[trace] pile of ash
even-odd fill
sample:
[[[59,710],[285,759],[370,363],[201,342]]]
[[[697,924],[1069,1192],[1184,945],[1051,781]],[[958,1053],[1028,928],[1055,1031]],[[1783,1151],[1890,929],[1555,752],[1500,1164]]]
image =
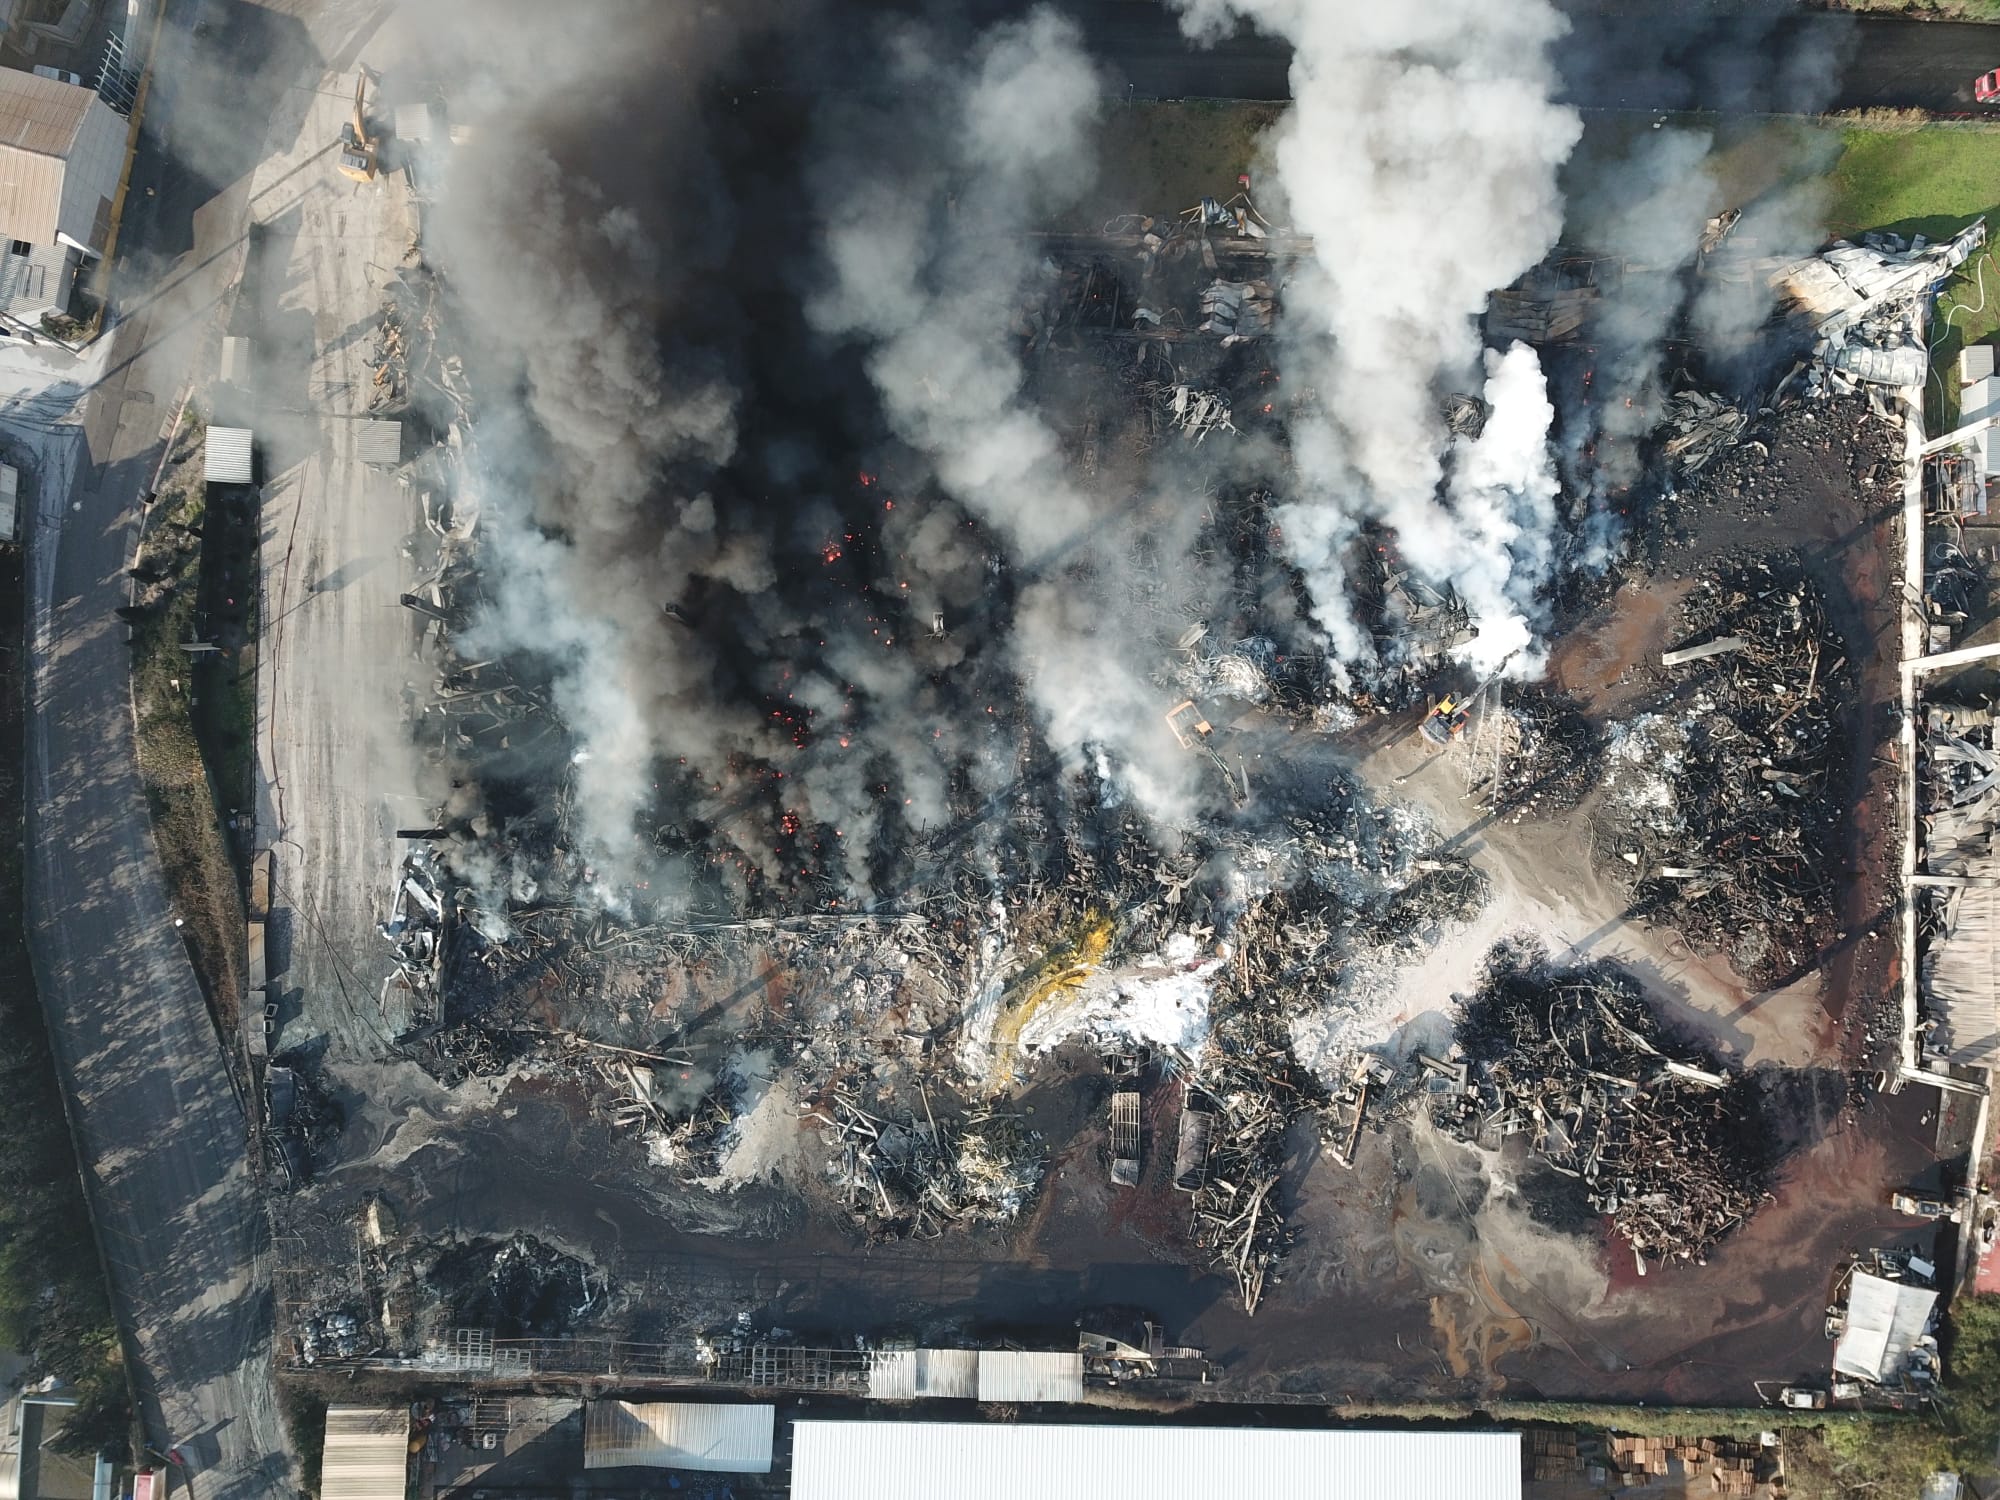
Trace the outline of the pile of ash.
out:
[[[428,1278],[449,1311],[450,1325],[487,1328],[500,1338],[560,1336],[587,1322],[609,1299],[608,1279],[583,1261],[523,1233],[505,1241],[477,1240],[450,1245],[436,1257]]]

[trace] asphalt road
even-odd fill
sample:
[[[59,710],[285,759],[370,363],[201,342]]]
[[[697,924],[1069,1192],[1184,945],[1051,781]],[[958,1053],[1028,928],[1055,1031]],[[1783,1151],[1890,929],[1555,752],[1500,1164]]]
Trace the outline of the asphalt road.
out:
[[[272,1378],[272,1305],[265,1216],[248,1166],[245,1119],[189,958],[175,929],[137,774],[125,626],[117,620],[139,517],[136,500],[152,476],[178,392],[216,362],[223,320],[244,262],[252,171],[267,133],[289,142],[298,131],[325,59],[298,16],[243,0],[177,0],[168,7],[162,59],[128,201],[109,344],[72,383],[52,387],[81,405],[83,452],[60,469],[75,476],[68,494],[51,484],[38,498],[28,554],[32,709],[28,725],[31,947],[129,1356],[147,1442],[157,1451],[178,1447],[188,1494],[227,1500],[284,1493],[290,1469]],[[384,7],[330,3],[303,9],[341,36]]]
[[[1569,5],[1571,32],[1554,50],[1567,101],[1588,109],[1700,110],[1732,113],[1906,107],[1971,114],[1970,80],[2000,62],[2000,28],[1967,23],[1941,23],[1782,10],[1762,15],[1714,14],[1697,5],[1622,4],[1611,14],[1595,6]],[[1118,92],[1141,98],[1232,98],[1278,101],[1289,97],[1289,50],[1283,42],[1248,31],[1201,50],[1181,37],[1175,17],[1154,0],[1093,0],[1064,7],[1077,17]]]

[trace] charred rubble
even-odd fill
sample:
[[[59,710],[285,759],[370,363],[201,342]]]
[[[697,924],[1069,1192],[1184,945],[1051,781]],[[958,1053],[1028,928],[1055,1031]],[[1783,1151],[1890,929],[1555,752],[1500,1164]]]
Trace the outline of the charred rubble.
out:
[[[498,580],[484,565],[474,398],[456,361],[438,353],[436,298],[422,277],[399,286],[380,340],[382,411],[426,410],[446,440],[405,472],[421,506],[420,580],[402,600],[435,678],[413,710],[417,743],[452,791],[406,840],[381,932],[394,966],[381,997],[399,1052],[448,1085],[520,1069],[551,1075],[623,1134],[660,1181],[720,1194],[784,1173],[825,1211],[877,1239],[1007,1230],[1036,1198],[1055,1148],[1004,1106],[1021,1060],[1065,1046],[1138,1052],[1180,1082],[1192,1120],[1171,1180],[1188,1198],[1187,1252],[1260,1304],[1294,1235],[1279,1183],[1289,1153],[1314,1134],[1349,1164],[1372,1093],[1389,1083],[1360,1042],[1302,1062],[1299,1036],[1344,993],[1480,911],[1487,876],[1443,850],[1423,818],[1375,803],[1313,736],[1423,703],[1474,638],[1464,601],[1403,562],[1394,534],[1367,526],[1343,544],[1348,602],[1380,659],[1346,670],[1330,659],[1285,537],[1285,415],[1317,396],[1282,384],[1271,341],[1282,285],[1271,230],[1240,202],[1173,218],[1116,220],[1099,236],[1050,236],[1011,329],[1028,396],[1051,417],[1066,473],[1130,496],[1117,521],[1024,566],[1003,538],[894,449],[867,448],[771,554],[786,578],[784,614],[767,614],[738,586],[699,576],[652,621],[711,669],[755,725],[709,764],[662,760],[625,869],[598,869],[578,791],[585,739],[564,722],[558,664],[533,652],[486,649]],[[1678,667],[1683,705],[1605,734],[1574,702],[1543,688],[1497,690],[1463,748],[1470,791],[1510,822],[1568,812],[1611,777],[1598,845],[1643,912],[1767,977],[1803,963],[1828,937],[1845,661],[1818,594],[1790,562],[1736,564],[1695,588],[1678,628],[1693,646],[1740,635],[1743,644]],[[1526,958],[1488,982],[1478,1113],[1542,1110],[1549,1168],[1584,1180],[1642,1254],[1698,1256],[1762,1191],[1745,1155],[1724,1151],[1742,1101],[1646,1072],[1665,1045],[1634,996],[1602,976],[1562,983],[1622,1083],[1526,1099],[1527,1032],[1502,1045],[1505,993],[1554,982]],[[1080,750],[1055,743],[1026,661],[1000,648],[1029,598],[1094,601],[1075,629],[1112,617],[1156,707]],[[1686,484],[1724,498],[1755,482],[1804,400],[1756,417],[1706,397],[1681,401],[1664,440]],[[1101,1013],[1127,991],[1198,977],[1203,1025],[1186,1035],[1129,1037]],[[1187,781],[1175,818],[1133,794],[1138,728]],[[902,575],[920,529],[961,568],[957,592],[920,599]],[[1630,1155],[1663,1143],[1694,1185],[1671,1195]],[[1440,413],[1453,434],[1475,436],[1490,413],[1475,397],[1448,396]],[[769,476],[720,474],[715,487],[743,515]],[[800,789],[837,766],[848,789],[836,813]],[[851,649],[909,664],[898,698]],[[917,763],[938,784],[927,808],[905,778]],[[1677,779],[1619,794],[1634,766]],[[1219,461],[1226,444],[1267,455],[1263,464]]]
[[[1726,954],[1743,977],[1767,988],[1805,970],[1837,934],[1837,889],[1847,756],[1841,721],[1853,699],[1853,675],[1844,643],[1828,619],[1824,595],[1795,558],[1782,555],[1725,564],[1694,582],[1677,617],[1678,646],[1662,658],[1672,683],[1667,704],[1618,727],[1600,826],[1599,854],[1629,887],[1633,913],[1676,930],[1697,952]]]
[[[1748,1076],[1728,1074],[1715,1058],[1669,1037],[1635,980],[1608,963],[1561,970],[1533,943],[1513,940],[1496,947],[1457,1027],[1467,1065],[1461,1084],[1432,1094],[1432,1121],[1470,1142],[1493,1146],[1522,1135],[1545,1167],[1578,1186],[1610,1235],[1627,1243],[1641,1260],[1701,1263],[1714,1244],[1751,1215],[1768,1195],[1774,1168],[1758,1083]],[[1523,1189],[1560,1197],[1563,1186],[1531,1176]],[[1559,1217],[1560,1203],[1543,1209]]]

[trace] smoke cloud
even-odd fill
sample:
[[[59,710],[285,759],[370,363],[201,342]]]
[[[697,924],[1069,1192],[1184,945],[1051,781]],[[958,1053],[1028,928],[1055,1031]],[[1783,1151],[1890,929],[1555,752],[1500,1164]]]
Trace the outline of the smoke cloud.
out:
[[[1549,549],[1535,545],[1478,555],[1466,541],[1494,523],[1494,494],[1538,495],[1551,489],[1546,437],[1514,432],[1480,456],[1481,480],[1450,489],[1451,500],[1484,512],[1465,516],[1440,496],[1450,438],[1439,412],[1439,396],[1478,385],[1480,344],[1476,323],[1490,293],[1536,263],[1555,242],[1563,219],[1556,173],[1581,135],[1577,114],[1551,101],[1556,82],[1547,52],[1565,24],[1543,0],[1380,6],[1356,0],[1178,0],[1190,35],[1211,39],[1240,18],[1291,41],[1293,106],[1270,140],[1282,218],[1314,238],[1316,273],[1297,277],[1287,291],[1288,366],[1317,396],[1292,430],[1299,494],[1282,518],[1334,649],[1352,660],[1368,650],[1346,599],[1338,556],[1365,520],[1394,529],[1415,566],[1434,583],[1458,585],[1480,634],[1469,653],[1480,666],[1495,667],[1521,642],[1524,620],[1518,604],[1546,582]],[[1517,420],[1547,407],[1520,399],[1536,356],[1524,349],[1504,360],[1507,399]],[[1522,467],[1504,476],[1495,470],[1503,458]]]

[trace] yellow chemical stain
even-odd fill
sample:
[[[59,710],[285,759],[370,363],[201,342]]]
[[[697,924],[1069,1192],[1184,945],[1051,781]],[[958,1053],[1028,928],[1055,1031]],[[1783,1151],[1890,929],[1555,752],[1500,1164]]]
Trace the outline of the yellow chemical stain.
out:
[[[1109,916],[1087,912],[1081,932],[1074,942],[1052,951],[1027,978],[1017,998],[1007,1003],[996,1023],[993,1038],[993,1089],[1002,1088],[1013,1082],[1020,1034],[1027,1024],[1050,1003],[1074,993],[1099,966],[1110,950],[1116,927]]]

